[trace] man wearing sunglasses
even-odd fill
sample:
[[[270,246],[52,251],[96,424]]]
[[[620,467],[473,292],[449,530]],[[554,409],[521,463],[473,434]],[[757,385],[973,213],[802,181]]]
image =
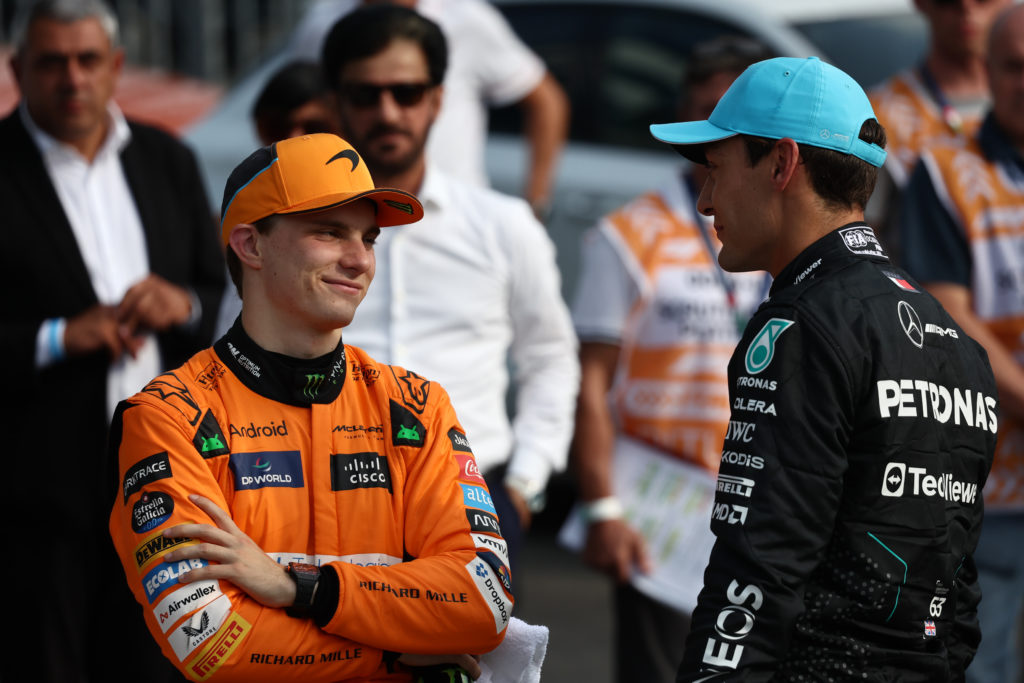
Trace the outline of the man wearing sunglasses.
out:
[[[379,359],[399,364],[444,383],[464,424],[479,465],[490,486],[514,568],[520,530],[540,506],[549,475],[565,466],[578,380],[575,337],[561,293],[552,244],[524,201],[459,181],[440,170],[425,156],[425,143],[440,106],[448,50],[439,26],[408,8],[391,5],[364,6],[341,19],[327,36],[322,61],[329,84],[335,91],[342,132],[357,149],[377,181],[418,195],[424,204],[425,219],[401,233],[383,233],[377,247],[377,278],[347,333],[349,339]],[[511,359],[517,411],[511,425],[505,408]]]
[[[888,156],[868,212],[883,232],[882,238],[891,257],[902,263],[902,248],[894,219],[901,196],[920,153],[929,145],[964,140],[976,131],[989,101],[989,94],[985,71],[985,43],[991,22],[1012,0],[914,0],[914,4],[928,23],[930,36],[929,52],[918,66],[895,75],[871,91],[870,99],[888,138]]]
[[[1021,663],[1017,639],[1019,619],[1024,602],[1024,548],[1019,541],[1024,530],[1024,226],[1019,216],[1024,204],[1024,68],[1024,7],[1016,6],[999,17],[993,27],[986,64],[994,104],[978,132],[961,145],[935,146],[925,151],[909,182],[900,223],[906,247],[906,267],[946,307],[964,329],[985,346],[997,378],[1002,414],[997,451],[985,493],[986,521],[975,557],[984,598],[978,609],[983,641],[967,675],[971,683],[1017,682]]]

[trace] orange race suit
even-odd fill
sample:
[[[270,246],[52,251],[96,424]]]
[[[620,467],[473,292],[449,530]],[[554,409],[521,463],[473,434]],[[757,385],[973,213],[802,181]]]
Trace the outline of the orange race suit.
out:
[[[388,673],[395,653],[485,653],[501,643],[512,609],[507,551],[488,492],[444,388],[405,369],[377,363],[358,348],[340,344],[333,353],[310,361],[290,358],[261,349],[237,323],[222,339],[175,370],[160,376],[117,408],[112,426],[111,449],[119,458],[118,490],[109,526],[129,584],[164,655],[193,680],[410,680],[409,672]],[[163,556],[190,539],[164,539],[163,530],[187,522],[213,523],[187,496],[204,495],[229,512],[236,524],[276,561],[320,564],[323,575],[336,575],[337,605],[320,623],[262,605],[225,579],[179,584],[179,575],[206,561],[164,562]]]

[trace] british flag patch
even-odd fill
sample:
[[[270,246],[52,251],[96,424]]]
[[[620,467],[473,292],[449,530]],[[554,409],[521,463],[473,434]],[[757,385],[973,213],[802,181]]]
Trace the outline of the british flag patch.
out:
[[[936,629],[935,622],[931,620],[924,620],[924,636],[936,636]]]

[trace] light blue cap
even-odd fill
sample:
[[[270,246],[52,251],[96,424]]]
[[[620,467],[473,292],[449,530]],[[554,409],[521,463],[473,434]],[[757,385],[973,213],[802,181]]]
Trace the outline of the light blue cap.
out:
[[[741,134],[774,139],[791,138],[797,142],[853,155],[876,167],[883,166],[887,153],[879,146],[859,139],[860,128],[866,120],[876,118],[867,96],[857,82],[844,72],[814,57],[804,58],[774,58],[753,64],[741,74],[723,96],[707,120],[651,125],[649,130],[656,139],[674,145],[701,145]]]

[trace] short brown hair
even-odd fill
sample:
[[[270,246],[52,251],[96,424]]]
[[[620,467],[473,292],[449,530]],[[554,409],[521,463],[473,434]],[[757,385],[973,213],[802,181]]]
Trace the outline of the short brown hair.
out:
[[[805,144],[798,144],[800,154],[816,194],[831,208],[843,209],[864,208],[873,192],[879,169],[855,156],[837,151]],[[750,165],[755,166],[769,153],[777,141],[766,138],[743,135]],[[886,144],[886,131],[876,119],[867,119],[862,125],[859,135],[860,139],[884,148]]]
[[[242,283],[242,269],[240,260],[229,243],[225,247],[225,258],[229,274],[232,281],[240,298],[242,297],[243,290]],[[277,215],[271,215],[255,221],[252,224],[260,234],[268,234],[277,221]]]

